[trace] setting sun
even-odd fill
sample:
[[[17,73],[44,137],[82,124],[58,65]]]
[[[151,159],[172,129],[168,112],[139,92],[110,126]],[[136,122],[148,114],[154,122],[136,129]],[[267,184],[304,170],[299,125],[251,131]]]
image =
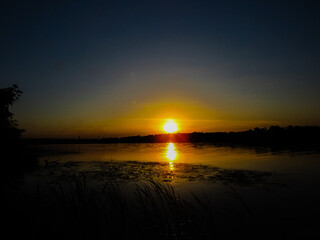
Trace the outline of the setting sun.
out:
[[[163,130],[168,133],[172,133],[177,132],[178,128],[178,126],[176,122],[172,120],[168,120],[163,126]]]

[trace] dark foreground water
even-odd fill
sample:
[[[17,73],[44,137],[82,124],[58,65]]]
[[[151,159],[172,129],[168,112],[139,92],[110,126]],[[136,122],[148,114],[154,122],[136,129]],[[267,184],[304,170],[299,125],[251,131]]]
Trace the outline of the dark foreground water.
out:
[[[240,147],[218,146],[203,144],[192,144],[174,143],[158,144],[95,144],[63,145],[48,145],[34,146],[41,152],[41,168],[24,178],[23,185],[25,189],[34,189],[41,185],[48,185],[65,181],[75,176],[82,176],[92,183],[97,184],[111,180],[117,182],[124,193],[129,198],[135,196],[135,188],[139,183],[151,180],[171,185],[178,195],[189,201],[197,202],[197,197],[206,196],[217,216],[217,226],[226,232],[239,231],[239,238],[242,232],[252,232],[251,237],[255,239],[282,239],[313,238],[320,237],[320,153],[313,150],[294,149],[288,150],[278,150],[262,147]],[[238,224],[242,228],[235,228]]]

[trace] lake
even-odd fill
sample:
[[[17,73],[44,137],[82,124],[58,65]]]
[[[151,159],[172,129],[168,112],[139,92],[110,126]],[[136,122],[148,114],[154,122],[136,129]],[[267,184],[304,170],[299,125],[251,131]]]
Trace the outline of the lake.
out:
[[[146,163],[151,162],[155,162],[169,165],[174,169],[175,164],[180,164],[203,165],[229,169],[236,169],[266,171],[278,174],[283,174],[295,181],[307,181],[312,179],[317,180],[320,168],[320,152],[312,150],[287,150],[289,149],[276,150],[266,147],[241,147],[219,146],[207,144],[175,143],[140,143],[136,144],[130,143],[126,144],[122,143],[116,144],[84,144],[38,145],[37,148],[42,150],[41,161],[45,160],[52,161],[58,160],[62,162],[74,161],[79,162],[123,162],[134,161]]]
[[[42,168],[25,178],[27,185],[36,182],[53,181],[80,173],[95,182],[103,182],[111,178],[119,182],[129,197],[136,183],[143,181],[153,179],[172,185],[179,195],[188,199],[192,199],[191,192],[199,196],[204,193],[210,200],[216,209],[232,213],[240,221],[247,223],[248,231],[252,231],[250,222],[255,221],[255,228],[259,225],[264,232],[268,229],[268,237],[281,233],[285,240],[296,237],[319,236],[320,196],[319,192],[320,176],[320,152],[314,150],[280,149],[274,149],[266,147],[253,147],[219,146],[208,144],[174,143],[156,143],[124,144],[79,144],[41,145],[35,146],[41,154],[40,161]]]

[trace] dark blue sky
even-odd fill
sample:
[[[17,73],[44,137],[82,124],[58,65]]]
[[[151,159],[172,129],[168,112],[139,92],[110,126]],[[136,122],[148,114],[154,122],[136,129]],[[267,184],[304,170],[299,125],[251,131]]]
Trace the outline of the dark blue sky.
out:
[[[13,1],[1,1],[0,10],[0,65],[0,87],[6,87],[16,82],[24,92],[20,102],[13,109],[21,126],[27,129],[26,136],[126,135],[156,133],[162,118],[174,118],[181,122],[181,131],[203,131],[230,130],[277,124],[281,125],[294,124],[320,124],[320,32],[319,1]]]

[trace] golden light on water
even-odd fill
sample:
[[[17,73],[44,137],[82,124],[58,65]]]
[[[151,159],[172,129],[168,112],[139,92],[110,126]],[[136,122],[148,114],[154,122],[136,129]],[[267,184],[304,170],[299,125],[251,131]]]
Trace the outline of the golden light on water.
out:
[[[172,161],[176,159],[177,157],[177,150],[176,152],[175,147],[173,143],[169,143],[168,148],[167,146],[167,151],[166,156],[168,159]]]
[[[174,168],[173,161],[176,160],[177,156],[177,150],[176,152],[175,147],[173,143],[169,143],[167,149],[166,156],[169,161],[169,163],[170,167],[169,165],[171,171],[175,169]]]
[[[167,121],[163,126],[163,130],[168,133],[173,133],[178,131],[178,124],[173,120],[167,120]]]
[[[169,167],[170,171],[173,171],[174,170],[174,166],[173,162],[169,162]]]

